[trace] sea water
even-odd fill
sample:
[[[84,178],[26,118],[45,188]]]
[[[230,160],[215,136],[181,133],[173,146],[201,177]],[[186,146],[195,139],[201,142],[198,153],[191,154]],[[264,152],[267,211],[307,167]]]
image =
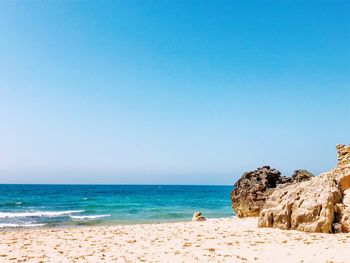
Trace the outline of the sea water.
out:
[[[211,186],[157,185],[0,185],[0,227],[48,227],[52,226],[122,224],[148,223],[190,221],[194,212],[199,210],[206,218],[218,218],[234,216],[231,206],[229,194],[232,189],[232,186]]]

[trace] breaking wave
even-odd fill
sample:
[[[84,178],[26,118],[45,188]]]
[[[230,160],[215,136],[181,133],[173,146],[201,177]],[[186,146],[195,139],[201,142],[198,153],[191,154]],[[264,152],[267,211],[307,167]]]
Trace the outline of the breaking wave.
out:
[[[90,215],[80,216],[76,216],[70,215],[70,219],[71,218],[74,220],[94,220],[102,218],[108,217],[112,216],[110,214],[106,214],[104,215]]]
[[[25,212],[0,212],[0,218],[14,218],[33,217],[59,217],[65,215],[69,215],[71,214],[84,212],[84,210],[69,210],[67,211],[45,211]]]

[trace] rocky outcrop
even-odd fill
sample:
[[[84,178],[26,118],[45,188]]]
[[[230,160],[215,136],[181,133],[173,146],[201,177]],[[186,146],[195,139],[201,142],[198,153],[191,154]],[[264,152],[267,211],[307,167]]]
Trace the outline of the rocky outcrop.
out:
[[[311,178],[315,176],[314,175],[306,170],[304,170],[298,169],[300,170],[295,170],[292,176],[292,181],[294,182],[298,182],[307,181],[311,179]]]
[[[336,147],[338,152],[338,162],[337,169],[344,172],[344,171],[347,172],[350,168],[350,145],[344,146],[346,145],[340,144],[339,143]]]
[[[346,146],[341,144],[337,145],[338,155],[338,164],[334,172],[337,176],[337,181],[341,190],[343,195],[342,198],[342,203],[336,204],[335,209],[335,220],[340,226],[342,232],[350,232],[350,145]]]
[[[346,232],[350,232],[350,146],[341,145],[337,145],[338,155],[338,164],[336,168],[331,171],[312,178],[308,181],[303,181],[289,185],[280,189],[276,189],[267,200],[259,216],[259,227],[273,227],[283,229],[292,229],[310,232],[321,232],[325,233]]]
[[[193,216],[192,221],[206,221],[206,218],[203,216],[202,216],[201,212],[195,212]]]
[[[238,217],[258,216],[265,202],[266,198],[270,196],[275,189],[280,185],[292,182],[292,179],[281,175],[280,171],[270,168],[270,166],[265,166],[256,169],[256,170],[244,173],[240,179],[234,184],[234,189],[231,193],[232,206],[236,213]]]
[[[260,214],[259,219],[259,227],[274,227],[284,229],[295,229],[310,232],[332,232],[332,224],[334,220],[334,214],[333,209],[334,205],[340,202],[342,195],[336,184],[335,178],[327,174],[321,175],[323,176],[313,178],[309,181],[302,182],[297,184],[290,185],[282,189],[279,189],[274,192],[267,201]]]
[[[334,232],[350,232],[350,189],[348,189],[343,192],[343,199],[341,203],[336,204],[334,208],[335,216],[335,221],[334,226],[339,225],[339,229]]]

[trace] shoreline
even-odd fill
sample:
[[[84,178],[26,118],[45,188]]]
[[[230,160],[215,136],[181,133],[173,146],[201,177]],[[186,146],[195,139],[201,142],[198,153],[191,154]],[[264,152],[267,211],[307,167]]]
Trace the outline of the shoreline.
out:
[[[143,221],[133,222],[127,223],[110,220],[106,221],[103,221],[99,223],[94,223],[92,220],[90,225],[88,221],[81,221],[80,220],[81,224],[77,223],[80,221],[77,221],[73,224],[58,224],[54,225],[44,224],[36,226],[37,225],[29,226],[22,225],[14,226],[0,226],[0,232],[4,230],[37,230],[44,229],[51,230],[49,229],[79,228],[92,227],[90,228],[99,227],[106,227],[123,226],[146,225],[174,224],[177,223],[189,223],[193,221],[190,219],[185,220],[181,219],[178,220],[174,220],[164,221],[164,220],[157,222],[152,221],[152,222]],[[206,218],[206,222],[209,222],[215,220],[238,219],[237,216],[233,215],[234,216],[215,218]]]
[[[225,218],[223,219],[214,219],[201,222],[185,222],[103,226],[85,226],[42,228],[0,229],[1,238],[0,243],[0,262],[10,262],[24,260],[28,262],[109,262],[113,261],[122,262],[190,262],[202,261],[207,262],[275,262],[283,258],[285,262],[348,262],[348,252],[350,248],[350,234],[334,234],[308,233],[291,230],[283,230],[257,227],[257,218]]]
[[[181,220],[179,221],[171,221],[149,222],[126,223],[114,223],[112,220],[111,222],[105,221],[102,223],[88,225],[90,224],[75,224],[67,225],[69,224],[58,225],[48,226],[50,225],[34,226],[10,226],[0,227],[0,233],[4,231],[12,231],[23,230],[21,231],[29,230],[27,231],[34,230],[42,230],[61,229],[65,229],[78,228],[76,229],[84,228],[88,228],[111,227],[125,226],[148,225],[162,225],[182,223],[190,223],[193,221],[189,220]],[[239,219],[237,217],[233,216],[232,217],[210,218],[206,218],[206,222],[235,219]]]

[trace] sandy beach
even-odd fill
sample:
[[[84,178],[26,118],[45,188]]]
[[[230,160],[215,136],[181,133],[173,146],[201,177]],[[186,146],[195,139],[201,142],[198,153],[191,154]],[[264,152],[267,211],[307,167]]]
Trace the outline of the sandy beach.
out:
[[[321,262],[349,262],[350,240],[350,234],[330,234],[308,233],[265,228],[257,228],[257,218],[231,219],[214,219],[203,222],[192,222],[128,225],[104,226],[66,228],[20,229],[1,229],[0,234],[0,262],[198,262]]]

